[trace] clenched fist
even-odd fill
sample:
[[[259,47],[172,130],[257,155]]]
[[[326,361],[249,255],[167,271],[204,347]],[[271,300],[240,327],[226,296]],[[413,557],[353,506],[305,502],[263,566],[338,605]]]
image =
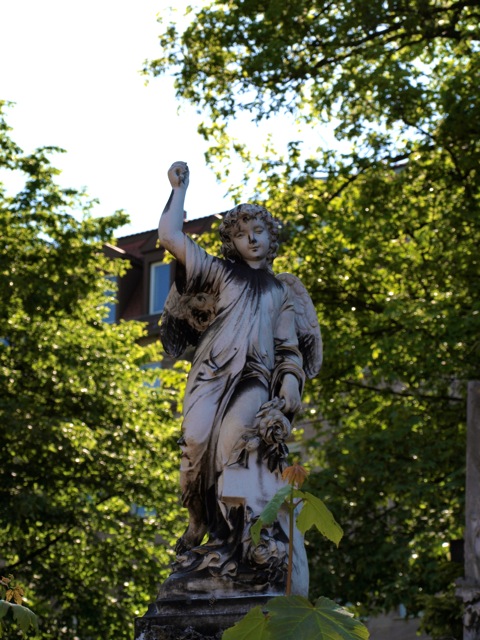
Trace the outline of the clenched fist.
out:
[[[186,162],[178,161],[173,163],[168,171],[168,177],[171,185],[173,189],[180,188],[182,187],[186,189],[189,183],[189,170]]]

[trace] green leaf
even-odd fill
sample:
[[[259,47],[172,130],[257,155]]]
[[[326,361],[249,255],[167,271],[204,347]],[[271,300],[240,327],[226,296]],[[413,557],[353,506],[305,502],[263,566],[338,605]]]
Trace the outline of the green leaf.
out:
[[[269,621],[267,617],[262,611],[261,607],[258,606],[253,609],[241,620],[231,628],[226,630],[222,636],[222,640],[271,640],[272,637],[268,628]]]
[[[2,599],[0,599],[0,619],[4,617],[7,614],[11,607],[10,603],[9,603]]]
[[[295,491],[295,497],[300,497],[303,501],[303,506],[297,518],[297,524],[298,528],[303,534],[314,526],[328,539],[332,541],[338,546],[343,535],[342,529],[322,500],[310,493],[306,492]]]
[[[267,605],[267,609],[272,615],[268,622],[268,626],[275,640],[366,640],[370,637],[366,627],[343,608],[327,598],[322,597],[313,605],[305,598],[298,596],[273,598]]]
[[[19,625],[21,630],[25,633],[31,627],[38,630],[37,616],[28,608],[21,605],[12,604],[13,616],[15,620]]]
[[[32,627],[36,630],[38,630],[38,625],[37,616],[28,608],[24,606],[11,603],[4,600],[0,600],[0,619],[6,616],[9,611],[11,611],[14,619],[17,623],[24,634]]]
[[[279,510],[287,497],[291,492],[291,485],[286,485],[279,490],[270,501],[269,501],[260,515],[256,523],[250,529],[252,540],[254,544],[258,544],[262,527],[273,523],[277,517]]]

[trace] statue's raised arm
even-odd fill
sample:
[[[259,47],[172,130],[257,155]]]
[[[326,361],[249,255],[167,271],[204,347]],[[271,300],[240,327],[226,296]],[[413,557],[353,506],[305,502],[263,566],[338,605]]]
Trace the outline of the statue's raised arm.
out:
[[[189,170],[186,162],[178,161],[172,164],[168,172],[168,177],[173,190],[160,218],[158,230],[159,239],[162,244],[168,251],[174,255],[177,260],[183,264],[185,261],[185,237],[182,230],[184,215],[184,206],[186,194],[189,183]]]

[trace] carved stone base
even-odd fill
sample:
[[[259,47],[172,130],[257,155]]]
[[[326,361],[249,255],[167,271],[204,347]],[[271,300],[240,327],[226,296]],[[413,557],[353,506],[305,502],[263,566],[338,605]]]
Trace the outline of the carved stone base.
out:
[[[135,633],[134,640],[220,640],[224,630],[232,626],[242,618],[255,606],[262,606],[275,594],[269,595],[222,598],[190,597],[186,596],[180,599],[160,599],[153,603],[144,617],[135,619]]]
[[[266,599],[285,594],[286,583],[284,579],[272,584],[265,580],[259,580],[259,572],[245,570],[238,571],[236,575],[215,576],[209,575],[204,572],[181,573],[181,572],[172,573],[161,586],[157,598],[156,605],[174,600],[192,599],[217,600],[241,600],[245,598],[258,597]]]

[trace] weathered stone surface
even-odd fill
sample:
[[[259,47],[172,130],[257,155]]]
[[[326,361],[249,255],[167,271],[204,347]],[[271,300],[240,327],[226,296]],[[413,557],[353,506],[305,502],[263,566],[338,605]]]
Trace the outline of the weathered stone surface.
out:
[[[272,596],[263,596],[211,599],[191,597],[160,599],[151,605],[146,615],[135,620],[135,640],[216,640],[220,638],[224,630],[232,626],[243,617],[255,606],[263,606]]]
[[[160,587],[156,602],[168,603],[173,600],[190,600],[197,599],[211,601],[235,601],[244,599],[245,603],[253,597],[262,599],[269,598],[285,594],[285,586],[284,582],[272,586],[265,582],[261,583],[255,581],[258,576],[253,569],[250,573],[242,576],[217,576],[199,575],[199,573],[173,573]],[[243,581],[238,580],[243,577]]]
[[[224,631],[220,631],[214,635],[207,635],[198,632],[191,628],[181,629],[171,626],[162,625],[160,621],[152,619],[146,621],[138,630],[135,636],[135,640],[220,640]]]

